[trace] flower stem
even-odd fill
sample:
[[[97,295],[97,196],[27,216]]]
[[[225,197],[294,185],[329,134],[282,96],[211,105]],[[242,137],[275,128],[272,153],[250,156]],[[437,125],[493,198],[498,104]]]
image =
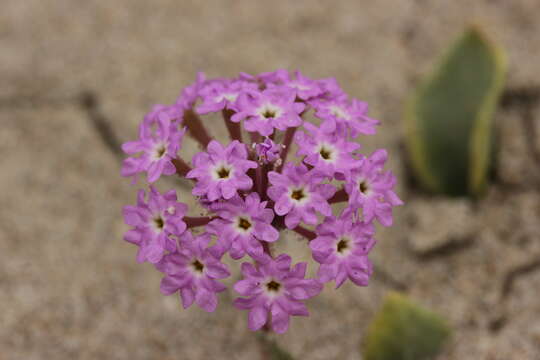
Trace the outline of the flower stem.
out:
[[[203,226],[207,224],[215,218],[216,217],[192,217],[186,216],[182,219],[186,224],[188,228]]]
[[[272,164],[267,163],[269,164],[264,164],[262,170],[262,188],[260,194],[262,200],[268,200],[267,192],[269,183],[268,178],[268,174],[272,169]]]
[[[316,238],[317,236],[314,232],[305,228],[301,226],[297,226],[292,230],[299,234],[305,237],[310,241]]]
[[[250,132],[250,137],[252,144],[256,144],[261,142],[261,135],[257,132]]]
[[[263,247],[264,252],[267,254],[273,259],[272,250],[270,245],[271,244],[265,241],[260,241]]]
[[[175,158],[177,159],[172,159],[172,162],[176,169],[177,174],[181,177],[185,177],[187,173],[191,170],[191,168],[184,160],[180,158]]]
[[[256,172],[256,185],[257,191],[261,199],[265,198],[264,197],[263,190],[264,183],[263,185],[263,164],[260,164],[260,162],[255,170]]]
[[[237,140],[241,142],[242,142],[242,137],[241,130],[240,125],[241,124],[230,121],[231,117],[234,113],[235,112],[229,109],[223,109],[222,111],[222,115],[232,140]]]
[[[200,117],[191,109],[189,109],[184,112],[184,116],[183,123],[187,126],[188,130],[188,134],[201,144],[205,149],[208,144],[212,139],[209,135],[202,123]]]
[[[342,188],[336,192],[333,197],[331,197],[328,201],[329,204],[335,203],[348,201],[348,195],[345,190],[345,189]]]
[[[283,142],[283,148],[281,151],[280,156],[281,162],[277,168],[277,172],[281,172],[282,169],[285,163],[295,133],[297,129],[297,127],[291,127],[286,130],[285,135]]]

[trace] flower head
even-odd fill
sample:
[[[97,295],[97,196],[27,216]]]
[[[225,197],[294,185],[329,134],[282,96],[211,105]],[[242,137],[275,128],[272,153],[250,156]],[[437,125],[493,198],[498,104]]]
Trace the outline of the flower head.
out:
[[[307,122],[303,127],[308,131],[309,135],[302,132],[297,132],[296,137],[296,142],[299,148],[297,155],[304,156],[304,162],[325,175],[332,178],[335,174],[343,180],[344,174],[348,173],[351,169],[358,165],[358,161],[353,156],[360,147],[358,143],[346,141],[348,139],[338,132],[332,133],[327,133]]]
[[[325,78],[317,80],[317,81],[322,91],[321,99],[330,100],[346,99],[347,95],[339,85],[335,78]]]
[[[326,132],[333,133],[336,129],[343,128],[348,129],[352,137],[356,138],[359,134],[372,135],[376,132],[375,126],[379,124],[379,121],[367,117],[368,106],[367,103],[354,99],[349,101],[341,97],[333,100],[316,100],[312,101],[312,105],[315,109],[315,115],[322,120],[321,129]]]
[[[285,225],[290,229],[294,228],[302,221],[308,224],[317,224],[317,211],[324,216],[330,216],[332,210],[327,200],[334,195],[336,189],[333,185],[321,183],[325,176],[315,170],[309,171],[305,165],[301,164],[296,166],[291,163],[287,163],[281,173],[271,171],[268,175],[269,180],[272,185],[268,190],[268,195],[275,203],[274,209],[277,215],[285,216]]]
[[[261,202],[258,193],[252,193],[243,200],[239,195],[227,202],[217,204],[212,208],[219,217],[209,223],[207,227],[207,231],[217,236],[217,244],[216,249],[218,254],[222,254],[227,251],[233,259],[240,259],[247,253],[253,258],[260,261],[265,261],[263,247],[261,242],[273,242],[278,239],[279,233],[271,224],[274,217],[274,212],[270,209],[266,208],[267,202]]]
[[[296,95],[294,91],[283,91],[278,93],[270,89],[257,93],[244,94],[238,98],[236,106],[239,111],[230,118],[234,122],[238,122],[244,119],[244,126],[247,131],[252,132],[257,132],[264,136],[268,136],[274,133],[274,129],[285,130],[290,127],[296,127],[302,124],[302,120],[300,115],[306,106],[302,103],[295,102]]]
[[[276,89],[284,88],[293,91],[295,94],[296,98],[303,100],[308,100],[313,99],[321,95],[324,91],[320,84],[316,81],[302,75],[301,71],[296,71],[294,77],[290,77],[288,73],[284,74],[280,77],[277,77],[276,81],[269,83],[268,86],[269,89]]]
[[[338,219],[332,216],[327,218],[317,229],[317,237],[308,244],[312,250],[314,259],[321,264],[319,268],[318,275],[319,279],[323,282],[335,280],[336,284],[336,288],[341,286],[348,277],[355,285],[363,286],[367,286],[369,278],[372,272],[372,266],[368,259],[367,255],[375,243],[373,236],[374,232],[373,225],[354,221],[352,213],[346,211]]]
[[[253,78],[261,82],[266,87],[268,87],[273,84],[282,84],[289,80],[289,72],[285,69],[279,69],[274,71],[268,72],[264,72],[260,74]]]
[[[257,167],[256,163],[247,159],[247,151],[245,145],[237,141],[232,142],[225,148],[218,142],[214,140],[209,143],[207,152],[201,152],[194,156],[193,161],[194,169],[189,172],[185,177],[190,178],[197,179],[197,183],[193,190],[193,194],[197,196],[206,196],[210,201],[214,201],[220,198],[230,199],[236,194],[238,190],[248,190],[252,187],[253,183],[250,177],[245,174],[248,169]]]
[[[351,139],[364,135],[373,135],[378,121],[367,117],[367,104],[348,96],[334,78],[314,79],[299,73],[280,69],[256,75],[241,73],[235,78],[208,79],[200,72],[194,83],[184,88],[174,105],[157,105],[142,119],[138,140],[125,143],[122,148],[130,156],[123,162],[122,175],[135,178],[143,172],[151,184],[169,174],[180,177],[184,185],[189,184],[198,205],[191,209],[177,201],[174,189],[161,193],[151,185],[147,200],[144,190],[139,191],[137,205],[127,205],[123,211],[126,224],[131,226],[123,238],[139,247],[137,260],[151,262],[162,274],[161,291],[165,294],[179,293],[185,309],[194,303],[210,313],[217,308],[218,294],[226,288],[220,280],[230,276],[229,268],[221,262],[226,254],[234,260],[247,259],[241,266],[243,277],[233,288],[242,296],[234,301],[236,308],[248,310],[249,329],[270,328],[279,333],[287,331],[290,316],[309,314],[303,301],[318,294],[325,282],[335,281],[337,288],[348,279],[358,286],[366,286],[373,270],[367,256],[375,242],[374,219],[388,227],[392,222],[392,207],[403,204],[394,191],[396,180],[392,172],[383,170],[387,151],[379,150],[368,156],[360,152],[360,141]],[[304,237],[313,257],[319,264],[316,279],[305,279],[307,263],[300,263],[291,268],[291,258],[286,254],[274,256],[274,244],[289,240],[285,227]],[[181,150],[185,132],[205,150],[187,160]],[[224,127],[216,126],[216,113],[223,117]],[[341,215],[335,215],[336,203],[343,203]],[[311,114],[318,118],[310,124]],[[219,133],[226,128],[227,134]]]
[[[129,155],[134,155],[139,154],[139,156],[130,157],[124,160],[121,172],[122,176],[129,177],[133,176],[135,181],[138,174],[143,172],[147,172],[147,178],[148,182],[153,183],[162,175],[173,175],[177,170],[171,161],[177,157],[177,152],[180,150],[185,129],[179,130],[177,120],[178,113],[175,107],[157,107],[151,112],[140,125],[138,140],[125,143],[122,146],[122,150]]]
[[[393,190],[396,183],[396,177],[389,171],[382,171],[387,158],[387,152],[384,150],[377,150],[371,156],[362,158],[360,165],[348,174],[345,185],[345,189],[349,196],[349,207],[354,210],[361,209],[363,214],[364,222],[371,222],[375,217],[383,226],[391,226],[393,222],[392,215],[392,207],[404,204]]]
[[[322,284],[315,279],[305,279],[307,263],[299,263],[291,269],[291,257],[285,254],[281,254],[274,259],[269,259],[269,261],[256,267],[249,263],[242,263],[242,272],[244,279],[239,281],[234,285],[234,289],[245,298],[237,298],[233,303],[238,309],[249,310],[248,325],[251,330],[258,330],[268,322],[271,316],[271,328],[278,333],[283,333],[288,329],[290,316],[307,316],[309,313],[303,301],[317,295],[322,289]]]
[[[171,190],[161,195],[156,188],[151,187],[148,197],[148,202],[145,202],[145,191],[139,189],[136,206],[129,205],[124,207],[123,212],[125,223],[133,227],[124,236],[125,240],[139,246],[139,251],[136,259],[140,262],[148,261],[152,263],[156,263],[160,261],[166,251],[171,251],[175,249],[175,238],[183,234],[186,229],[186,225],[183,219],[187,211],[187,206],[183,203],[177,202],[176,192]]]
[[[203,86],[209,82],[206,79],[206,75],[202,72],[198,72],[196,77],[196,81],[192,84],[184,88],[181,93],[176,102],[177,105],[184,111],[192,108],[195,103],[198,99],[200,95],[199,93]]]
[[[274,142],[271,138],[265,138],[264,142],[253,144],[256,152],[257,158],[261,163],[272,163],[279,159],[280,154],[282,147]]]
[[[218,111],[225,109],[235,109],[236,102],[240,94],[257,90],[257,84],[251,82],[239,80],[230,81],[225,80],[213,82],[201,89],[200,94],[204,102],[196,108],[199,114],[205,114]]]
[[[170,295],[176,292],[180,292],[183,307],[187,308],[195,302],[200,307],[208,312],[212,312],[216,309],[218,301],[216,293],[224,291],[227,288],[217,280],[229,277],[230,273],[227,266],[220,262],[218,258],[214,257],[208,249],[208,245],[211,239],[210,235],[206,233],[195,237],[188,231],[182,236],[177,250],[165,256],[163,260],[157,266],[165,275],[161,282],[160,288],[162,293],[166,295]]]

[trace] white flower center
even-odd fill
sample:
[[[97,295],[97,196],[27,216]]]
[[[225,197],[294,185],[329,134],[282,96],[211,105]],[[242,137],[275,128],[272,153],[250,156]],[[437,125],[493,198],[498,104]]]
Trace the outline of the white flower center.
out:
[[[333,106],[330,106],[330,110],[331,114],[335,116],[344,120],[350,120],[350,116],[347,111],[340,107],[335,105],[331,105]]]
[[[255,112],[265,119],[271,119],[278,118],[283,114],[283,110],[279,107],[269,103],[267,103],[263,105]]]
[[[157,233],[159,233],[163,231],[165,225],[165,221],[162,216],[161,214],[156,214],[151,218],[150,223],[150,225],[154,230]]]
[[[194,258],[190,264],[190,267],[192,271],[195,275],[202,275],[204,270],[204,265],[200,260],[195,258],[195,260]]]
[[[277,280],[273,278],[268,278],[268,279],[264,281],[261,285],[263,290],[266,294],[267,296],[272,297],[276,297],[282,294],[284,290],[284,288],[282,284]]]
[[[232,175],[234,171],[234,167],[227,163],[221,163],[219,164],[218,164],[212,169],[211,174],[213,179],[216,180],[228,180]]]
[[[222,93],[214,98],[215,103],[216,102],[220,102],[224,100],[224,99],[230,102],[235,102],[238,96],[238,93]]]
[[[310,196],[309,192],[306,188],[302,187],[292,187],[290,188],[289,189],[289,198],[294,202],[299,205],[305,204],[309,200]]]
[[[152,154],[152,156],[154,160],[158,160],[165,156],[167,152],[167,144],[166,144],[162,142],[161,143],[157,143]]]
[[[368,182],[364,179],[359,179],[358,184],[358,188],[359,192],[365,196],[369,196],[371,194],[371,190]]]
[[[339,257],[344,257],[350,254],[352,250],[353,243],[351,239],[347,236],[342,236],[336,243],[336,255],[341,256]]]
[[[241,233],[246,234],[250,233],[253,229],[253,223],[252,219],[248,216],[238,216],[233,223],[236,230]]]
[[[324,143],[320,143],[317,148],[317,152],[319,153],[321,159],[322,159],[327,162],[335,162],[337,159],[337,153],[336,149],[332,145]]]
[[[290,82],[288,85],[298,90],[309,90],[310,88],[309,86],[296,82]]]

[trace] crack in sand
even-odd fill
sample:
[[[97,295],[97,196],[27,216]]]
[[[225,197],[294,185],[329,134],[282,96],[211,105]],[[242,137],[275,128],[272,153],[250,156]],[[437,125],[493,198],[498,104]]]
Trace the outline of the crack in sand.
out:
[[[45,97],[37,95],[28,94],[22,95],[16,95],[0,98],[0,109],[36,109],[42,107],[56,107],[75,106],[83,111],[95,132],[102,141],[104,146],[121,162],[124,157],[121,147],[121,142],[112,127],[110,118],[101,110],[101,101],[99,95],[92,91],[86,90],[82,90],[77,95],[69,97]],[[187,179],[177,178],[175,184],[184,189],[192,189]]]
[[[501,100],[501,106],[508,109],[515,108],[519,111],[524,129],[525,129],[525,137],[529,153],[536,164],[540,166],[540,150],[536,148],[535,142],[538,134],[538,130],[535,125],[534,118],[534,109],[539,104],[540,98],[540,87],[532,86],[534,87],[528,87],[508,89],[503,93]]]

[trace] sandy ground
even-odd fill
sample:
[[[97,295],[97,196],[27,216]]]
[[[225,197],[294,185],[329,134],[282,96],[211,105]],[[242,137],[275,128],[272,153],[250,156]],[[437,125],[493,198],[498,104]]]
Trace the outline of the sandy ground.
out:
[[[176,297],[163,297],[159,291],[159,274],[149,266],[135,263],[135,248],[120,240],[126,228],[119,213],[122,205],[134,202],[135,189],[119,176],[119,157],[109,149],[84,108],[74,98],[88,90],[99,100],[97,110],[121,141],[135,138],[137,123],[153,103],[170,103],[200,69],[212,76],[232,76],[241,71],[256,73],[280,68],[299,69],[313,77],[335,76],[349,93],[370,103],[373,115],[384,122],[378,136],[364,140],[365,148],[388,147],[392,157],[390,167],[401,177],[400,193],[409,204],[397,211],[395,228],[381,230],[373,257],[378,269],[368,289],[347,285],[335,292],[331,287],[310,302],[311,318],[295,318],[286,336],[276,336],[277,342],[299,359],[359,359],[360,341],[368,323],[389,289],[405,290],[416,300],[446,316],[455,330],[453,339],[439,359],[540,359],[540,304],[537,299],[540,271],[536,271],[540,254],[540,185],[533,147],[539,152],[540,141],[522,121],[525,116],[540,129],[538,106],[532,105],[528,113],[510,104],[496,114],[501,127],[500,179],[483,199],[475,203],[424,197],[404,186],[401,113],[403,100],[441,51],[469,23],[479,23],[509,52],[508,90],[539,88],[540,28],[540,4],[537,0],[487,1],[341,1],[318,3],[311,1],[67,1],[2,1],[0,16],[0,246],[0,359],[257,359],[259,355],[253,334],[247,330],[245,313],[229,310],[230,295],[222,295],[222,306],[212,315],[193,307],[183,312]],[[438,240],[449,245],[421,256],[422,242],[437,227]],[[291,236],[286,246],[298,260],[308,258],[306,247]]]

